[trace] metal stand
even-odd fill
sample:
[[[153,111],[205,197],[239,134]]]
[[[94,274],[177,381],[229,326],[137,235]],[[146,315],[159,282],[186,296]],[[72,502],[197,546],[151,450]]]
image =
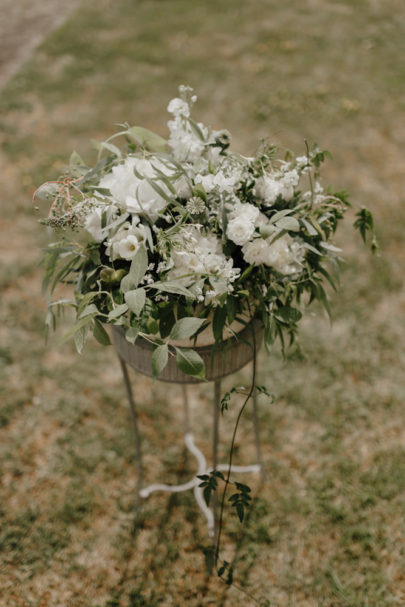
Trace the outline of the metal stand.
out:
[[[205,456],[195,444],[194,437],[191,431],[190,414],[187,389],[183,383],[184,423],[185,429],[184,440],[185,446],[197,461],[198,468],[195,476],[188,482],[178,485],[171,485],[159,483],[142,488],[143,476],[142,453],[137,414],[126,363],[120,358],[120,362],[129,403],[134,435],[134,440],[137,468],[137,483],[136,487],[137,497],[136,506],[140,506],[141,498],[146,498],[155,491],[161,491],[176,493],[193,489],[194,494],[197,504],[207,520],[209,537],[215,538],[217,522],[217,500],[215,494],[212,503],[212,509],[208,508],[203,497],[203,490],[198,486],[201,482],[197,475],[208,474],[214,470],[222,471],[228,471],[229,464],[218,464],[219,421],[221,388],[221,381],[217,379],[214,383],[213,436],[212,447],[212,467],[208,466]],[[257,412],[257,395],[255,390],[253,397],[253,419],[255,442],[258,464],[245,466],[232,465],[231,471],[241,473],[249,472],[260,473],[264,479],[264,471],[260,445]]]

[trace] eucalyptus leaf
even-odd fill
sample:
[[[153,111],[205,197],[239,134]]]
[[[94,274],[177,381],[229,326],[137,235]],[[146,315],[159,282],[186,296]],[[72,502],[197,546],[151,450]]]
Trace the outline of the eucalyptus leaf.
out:
[[[326,242],[321,242],[320,245],[321,246],[325,249],[332,252],[337,253],[343,252],[341,251],[343,250],[335,246],[330,243]]]
[[[146,299],[146,292],[144,288],[139,288],[134,290],[128,291],[125,294],[125,301],[129,309],[133,312],[138,316],[144,307]]]
[[[93,323],[93,320],[96,315],[96,313],[94,313],[90,315],[87,315],[76,322],[72,328],[62,337],[62,339],[61,343],[64,343],[69,339],[79,330],[83,327],[89,324],[89,325]]]
[[[88,326],[85,326],[78,330],[74,335],[74,340],[77,351],[80,355],[82,351],[86,341],[88,333]]]
[[[168,361],[168,356],[169,352],[167,344],[157,346],[153,353],[151,361],[152,367],[152,373],[154,378],[158,377],[166,366]]]
[[[153,152],[165,152],[167,149],[167,141],[155,133],[143,127],[139,126],[135,126],[128,129],[127,134],[137,143],[142,147],[147,149]]]
[[[307,231],[309,235],[313,236],[317,236],[318,234],[318,232],[313,226],[310,222],[303,218],[300,219],[301,223],[303,224]]]
[[[156,282],[151,285],[150,286],[158,290],[174,294],[183,295],[188,298],[195,299],[195,295],[191,291],[179,284],[173,281],[166,281],[164,282]]]
[[[269,223],[272,224],[277,222],[282,218],[294,212],[295,209],[284,209],[277,212],[270,218]]]
[[[275,222],[275,225],[279,228],[285,230],[297,232],[300,228],[300,225],[297,219],[293,217],[285,216]]]
[[[104,149],[112,153],[119,158],[123,157],[122,156],[122,153],[120,149],[115,145],[111,143],[105,141],[101,142],[98,141],[93,139],[91,141],[94,148],[100,151]]]
[[[120,286],[122,292],[125,293],[131,290],[136,289],[144,276],[146,272],[148,265],[148,257],[146,249],[142,243],[136,252],[131,264],[129,272],[121,281]]]
[[[192,336],[201,326],[205,321],[204,319],[200,319],[192,317],[185,317],[177,321],[173,327],[170,333],[170,339],[174,340],[178,340],[185,339]]]

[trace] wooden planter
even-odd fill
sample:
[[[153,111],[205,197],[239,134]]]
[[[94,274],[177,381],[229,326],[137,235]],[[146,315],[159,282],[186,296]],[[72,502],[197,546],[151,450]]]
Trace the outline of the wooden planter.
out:
[[[211,382],[231,374],[239,370],[252,360],[253,356],[252,333],[251,326],[255,332],[257,349],[261,345],[263,334],[263,326],[261,322],[254,320],[252,325],[244,328],[235,335],[230,337],[222,342],[221,347],[213,344],[193,347],[192,341],[187,345],[196,351],[204,361],[206,370],[206,379]],[[137,371],[148,376],[152,376],[151,359],[154,348],[153,344],[139,336],[134,344],[130,344],[126,339],[124,329],[119,326],[112,325],[112,334],[115,347],[121,360]],[[157,379],[168,382],[196,384],[205,381],[185,374],[177,366],[175,356],[169,356],[168,364]]]

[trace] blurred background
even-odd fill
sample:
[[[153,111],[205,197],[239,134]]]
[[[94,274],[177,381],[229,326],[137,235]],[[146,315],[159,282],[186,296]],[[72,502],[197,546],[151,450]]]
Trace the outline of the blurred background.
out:
[[[60,0],[0,0],[1,323],[0,329],[0,606],[134,607],[144,605],[236,606],[257,604],[284,607],[381,607],[405,604],[404,543],[405,487],[404,283],[405,6],[401,0],[203,0],[76,0],[67,7]],[[302,324],[299,342],[282,358],[279,348],[260,356],[259,382],[274,394],[274,402],[260,400],[260,420],[268,484],[260,488],[258,478],[250,480],[255,500],[243,528],[229,510],[224,531],[223,557],[234,562],[236,584],[251,595],[207,576],[202,549],[209,544],[205,524],[190,494],[152,494],[137,520],[133,509],[136,478],[130,422],[119,366],[113,349],[90,342],[80,357],[71,343],[59,345],[69,319],[44,343],[45,304],[40,295],[41,271],[38,265],[47,237],[38,219],[48,213],[44,204],[35,212],[31,199],[36,186],[63,173],[73,148],[90,164],[96,160],[90,139],[105,139],[122,122],[145,126],[166,137],[167,105],[181,83],[193,86],[198,96],[194,118],[232,132],[234,150],[250,155],[262,136],[303,154],[305,137],[333,153],[324,170],[324,182],[349,191],[354,205],[366,205],[374,212],[382,251],[373,258],[352,229],[353,212],[335,240],[347,252],[340,291],[332,296],[333,325],[317,307],[310,308]],[[140,414],[147,481],[184,482],[195,472],[195,462],[183,449],[181,391],[133,374],[133,381]],[[211,423],[211,384],[190,389],[194,431],[200,447],[209,454]],[[237,443],[237,463],[254,462],[250,413],[246,412]],[[221,458],[226,458],[238,404],[237,396],[221,422]],[[249,368],[225,382],[224,388],[249,382]]]

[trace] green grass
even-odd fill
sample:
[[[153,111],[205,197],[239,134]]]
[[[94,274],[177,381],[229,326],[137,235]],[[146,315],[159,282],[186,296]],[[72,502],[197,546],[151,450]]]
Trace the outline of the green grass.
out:
[[[336,239],[347,251],[340,292],[333,295],[333,325],[314,307],[302,322],[299,342],[283,360],[278,349],[260,357],[259,379],[276,397],[272,404],[260,397],[260,421],[267,478],[264,488],[252,479],[254,502],[243,528],[229,509],[224,532],[224,557],[234,562],[235,583],[270,607],[391,607],[405,603],[403,523],[405,512],[404,398],[403,247],[404,204],[403,145],[405,10],[400,0],[352,0],[282,3],[271,0],[197,2],[152,0],[88,2],[45,41],[0,95],[0,157],[4,190],[1,197],[2,221],[0,392],[0,584],[4,606],[130,607],[163,605],[218,606],[254,605],[253,600],[206,573],[203,550],[208,544],[205,525],[191,494],[153,494],[138,517],[134,514],[135,472],[131,428],[119,367],[113,351],[91,343],[80,358],[69,344],[59,346],[62,327],[46,346],[43,340],[44,303],[40,295],[41,270],[36,266],[47,235],[35,219],[47,212],[44,205],[35,213],[30,198],[37,185],[60,174],[73,148],[91,162],[90,138],[103,139],[122,121],[144,125],[166,135],[166,105],[180,83],[191,84],[199,95],[196,116],[216,128],[226,127],[233,133],[235,149],[250,154],[261,136],[270,135],[283,146],[304,150],[304,137],[330,150],[335,158],[326,168],[327,180],[350,191],[354,202],[371,207],[376,217],[382,254],[372,259],[354,236],[349,221]],[[181,395],[177,389],[134,376],[145,454],[146,482],[188,480],[195,466],[182,447]],[[193,423],[199,444],[208,455],[210,447],[210,392],[202,385],[193,390]],[[237,442],[236,459],[245,462],[254,460],[250,412],[246,413]],[[222,421],[221,459],[226,456],[237,406],[236,399]],[[247,371],[225,381],[224,388],[249,381]]]

